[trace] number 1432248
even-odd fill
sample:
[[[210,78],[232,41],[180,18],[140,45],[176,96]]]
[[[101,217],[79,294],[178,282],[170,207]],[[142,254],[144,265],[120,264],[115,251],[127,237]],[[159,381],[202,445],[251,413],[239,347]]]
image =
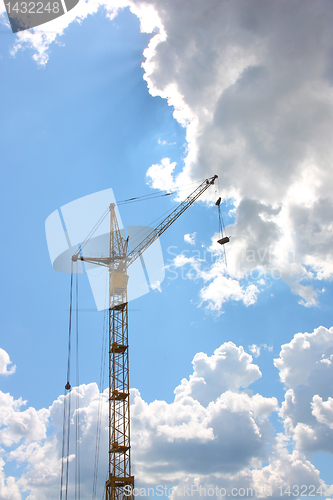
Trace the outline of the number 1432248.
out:
[[[36,2],[38,3],[32,2],[16,2],[13,6],[9,3],[6,4],[8,15],[12,12],[18,14],[18,13],[25,14],[41,14],[45,12],[51,13],[51,12],[55,14],[59,13],[60,8],[59,6],[59,2]]]
[[[280,486],[279,489],[280,496],[308,497],[325,496],[330,494],[329,490],[323,487],[322,485],[318,487],[314,485],[290,485],[286,486]]]

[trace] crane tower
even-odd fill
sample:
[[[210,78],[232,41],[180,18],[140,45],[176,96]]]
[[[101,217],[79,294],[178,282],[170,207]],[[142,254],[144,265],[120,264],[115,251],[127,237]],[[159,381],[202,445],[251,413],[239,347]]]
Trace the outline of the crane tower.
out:
[[[78,252],[72,257],[72,261],[82,260],[90,263],[107,267],[109,271],[109,448],[109,460],[108,477],[106,483],[106,500],[122,500],[126,496],[129,500],[133,499],[134,477],[131,472],[130,419],[129,386],[128,315],[127,288],[128,278],[127,269],[185,210],[215,182],[217,175],[206,180],[192,193],[133,249],[129,250],[129,241],[122,236],[118,223],[114,204],[110,204],[110,244],[108,257],[93,257],[83,256]]]

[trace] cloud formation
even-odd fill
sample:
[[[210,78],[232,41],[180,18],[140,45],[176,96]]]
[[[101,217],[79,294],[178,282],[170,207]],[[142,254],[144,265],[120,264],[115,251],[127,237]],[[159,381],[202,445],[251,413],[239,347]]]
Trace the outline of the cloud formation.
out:
[[[242,283],[235,277],[228,276],[226,264],[224,256],[220,248],[213,244],[209,249],[202,252],[196,249],[192,249],[192,255],[186,256],[187,251],[183,251],[178,255],[172,252],[168,252],[176,257],[165,267],[172,272],[171,279],[177,279],[180,271],[182,279],[189,279],[203,284],[199,294],[200,300],[200,305],[204,304],[208,310],[214,311],[215,315],[223,312],[223,304],[230,300],[241,301],[247,306],[252,305],[255,303],[264,283],[263,279],[258,280],[248,279]],[[216,241],[218,237],[216,234]]]
[[[225,488],[228,493],[234,488],[254,489],[261,497],[288,498],[287,488],[290,484],[305,488],[323,488],[328,494],[332,494],[320,477],[320,473],[311,462],[310,455],[312,451],[324,450],[332,454],[333,411],[332,386],[330,372],[332,366],[333,330],[320,327],[311,333],[297,333],[291,342],[282,346],[280,357],[274,362],[287,389],[281,410],[276,398],[253,394],[250,385],[261,377],[260,369],[253,361],[252,356],[231,342],[224,343],[210,356],[202,352],[195,355],[192,362],[194,371],[175,388],[174,402],[157,401],[145,402],[137,389],[131,389],[131,434],[133,469],[137,487],[173,486],[170,499],[187,497],[192,488],[193,498],[200,498],[200,488]],[[0,475],[0,496],[5,499],[21,500],[23,493],[28,492],[28,500],[54,500],[59,497],[62,441],[62,424],[64,396],[60,396],[48,409],[24,409],[25,402],[13,398],[8,394],[0,393],[1,399],[0,425],[1,457],[3,469]],[[100,393],[96,383],[73,388],[66,398],[72,397],[69,490],[73,494],[74,484],[75,444],[75,413],[80,412],[81,499],[91,498],[97,423],[101,415],[101,431],[98,494],[102,495],[107,467],[108,417],[108,389]],[[279,411],[285,425],[285,433],[276,433],[269,416]],[[5,477],[4,466],[8,459],[20,466],[18,477]],[[76,395],[79,399],[79,407],[75,410]],[[240,492],[240,497],[252,495]]]
[[[13,476],[6,477],[3,469],[6,462],[0,457],[0,498],[4,500],[21,500],[21,495],[19,489],[19,487],[16,482]]]
[[[195,245],[195,242],[196,232],[195,232],[191,234],[185,234],[184,237],[184,241],[189,244],[191,245]]]
[[[328,2],[324,0],[317,3],[284,1],[277,4],[258,0],[247,5],[239,1],[184,2],[180,5],[154,0],[154,4],[168,37],[157,45],[144,64],[148,86],[151,93],[166,98],[174,108],[174,117],[186,127],[188,148],[183,170],[174,181],[178,185],[218,173],[222,198],[234,204],[236,220],[226,228],[231,238],[229,249],[228,270],[231,278],[238,280],[245,278],[255,270],[262,273],[265,279],[280,277],[286,281],[304,306],[317,305],[318,293],[312,283],[332,276],[332,176],[329,159],[333,153],[330,138],[333,117],[332,60],[333,37],[330,30],[332,13]],[[148,175],[154,179],[165,166],[165,158],[159,169],[149,170]],[[239,295],[226,293],[226,300],[234,299]]]
[[[10,358],[8,354],[5,350],[0,348],[0,375],[10,375],[16,372],[16,366],[14,365],[10,367],[11,363]]]
[[[274,364],[280,370],[280,377],[287,389],[280,413],[283,419],[287,435],[291,436],[297,449],[304,452],[310,452],[323,451],[333,453],[333,415],[332,411],[333,377],[333,328],[328,329],[322,326],[309,333],[297,333],[290,343],[283,345],[278,359],[274,360]]]
[[[278,3],[257,0],[246,5],[241,1],[214,0],[185,2],[158,0],[91,0],[80,3],[67,14],[45,25],[43,32],[26,31],[17,35],[13,53],[27,47],[34,48],[34,59],[41,65],[47,64],[49,47],[73,21],[81,22],[102,7],[109,19],[114,19],[119,11],[127,6],[140,20],[141,31],[153,34],[145,51],[144,76],[151,95],[165,98],[172,107],[175,119],[186,128],[187,151],[180,175],[174,176],[175,163],[169,158],[162,158],[160,162],[149,167],[146,175],[155,189],[172,189],[218,173],[220,194],[224,200],[233,205],[234,220],[226,229],[231,241],[228,247],[228,267],[229,279],[223,297],[213,297],[214,308],[220,310],[226,300],[240,300],[240,288],[247,289],[254,274],[266,284],[273,279],[283,279],[299,298],[299,302],[308,307],[316,305],[322,286],[320,282],[333,276],[332,218],[333,214],[331,157],[333,152],[330,134],[333,124],[333,61],[332,9],[329,0],[282,1]],[[252,287],[244,299],[250,305],[257,300],[258,292]],[[214,194],[207,192],[202,199],[212,203]],[[204,297],[212,291],[205,286],[202,292]]]
[[[222,394],[227,391],[237,392],[239,388],[246,388],[253,382],[261,377],[261,373],[257,365],[252,364],[252,356],[244,352],[243,347],[237,347],[233,342],[226,342],[214,351],[213,355],[209,357],[204,353],[197,353],[192,361],[193,367],[193,374],[189,376],[189,380],[183,379],[181,385],[175,388],[176,400],[180,399],[186,396],[191,396],[205,406]]]

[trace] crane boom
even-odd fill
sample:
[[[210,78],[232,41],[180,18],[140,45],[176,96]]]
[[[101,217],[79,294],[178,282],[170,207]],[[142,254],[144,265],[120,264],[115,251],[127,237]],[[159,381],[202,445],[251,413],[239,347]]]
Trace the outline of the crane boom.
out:
[[[127,267],[132,263],[160,236],[164,233],[169,226],[203,194],[215,181],[218,176],[214,174],[214,176],[206,180],[198,187],[183,201],[158,225],[154,229],[128,254],[127,261]]]

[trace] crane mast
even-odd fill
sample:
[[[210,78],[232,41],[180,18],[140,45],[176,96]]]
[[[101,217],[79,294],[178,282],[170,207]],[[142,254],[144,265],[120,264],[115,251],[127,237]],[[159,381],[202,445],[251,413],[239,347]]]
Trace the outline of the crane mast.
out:
[[[128,336],[127,267],[127,243],[121,235],[115,211],[115,204],[110,204],[110,251],[111,261],[109,265],[109,464],[108,479],[106,483],[106,500],[122,500],[125,486],[134,489],[134,478],[131,474],[130,445],[130,415],[129,392],[129,367]]]
[[[76,253],[72,258],[73,262],[80,260],[107,267],[109,271],[109,459],[108,478],[106,482],[106,500],[123,500],[125,495],[129,500],[133,499],[134,477],[131,473],[130,418],[129,389],[128,313],[127,290],[128,277],[127,269],[167,228],[213,184],[218,175],[205,180],[170,214],[133,249],[129,253],[127,240],[121,235],[115,211],[116,204],[110,204],[110,238],[109,257],[86,257]]]

